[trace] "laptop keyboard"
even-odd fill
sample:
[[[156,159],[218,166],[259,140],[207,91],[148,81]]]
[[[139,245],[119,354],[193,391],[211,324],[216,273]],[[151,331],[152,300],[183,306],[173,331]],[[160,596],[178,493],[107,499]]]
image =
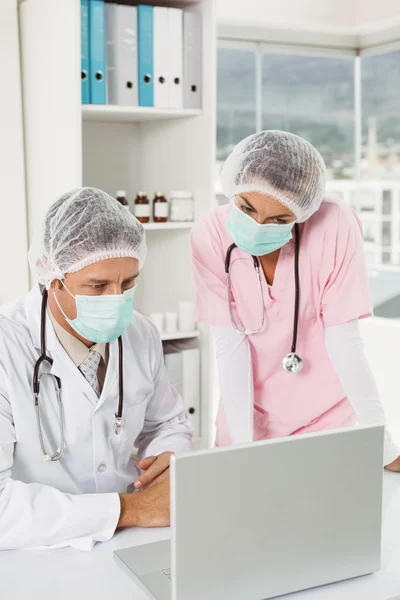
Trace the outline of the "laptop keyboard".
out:
[[[162,570],[162,572],[170,581],[171,579],[171,569],[164,569],[166,570]]]

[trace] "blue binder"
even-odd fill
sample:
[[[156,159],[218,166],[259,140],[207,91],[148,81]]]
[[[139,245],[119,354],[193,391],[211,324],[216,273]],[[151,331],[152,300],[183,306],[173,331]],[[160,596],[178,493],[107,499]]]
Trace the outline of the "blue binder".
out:
[[[153,57],[153,6],[138,5],[137,9],[138,21],[138,68],[139,90],[139,106],[150,107],[154,106]]]
[[[90,85],[90,102],[93,104],[106,104],[105,49],[105,9],[104,0],[89,0],[89,63]]]
[[[89,104],[90,100],[89,75],[89,9],[88,0],[81,0],[81,84],[82,104]]]

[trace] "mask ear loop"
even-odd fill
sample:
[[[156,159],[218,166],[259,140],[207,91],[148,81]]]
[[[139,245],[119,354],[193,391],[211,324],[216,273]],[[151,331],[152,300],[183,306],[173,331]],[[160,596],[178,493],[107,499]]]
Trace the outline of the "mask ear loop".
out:
[[[68,323],[72,320],[68,318],[65,313],[61,307],[57,297],[54,291],[53,290],[53,295],[57,305],[60,311],[65,319]],[[59,280],[65,289],[70,295],[71,297],[75,299],[75,297],[70,291],[64,283],[63,280]]]

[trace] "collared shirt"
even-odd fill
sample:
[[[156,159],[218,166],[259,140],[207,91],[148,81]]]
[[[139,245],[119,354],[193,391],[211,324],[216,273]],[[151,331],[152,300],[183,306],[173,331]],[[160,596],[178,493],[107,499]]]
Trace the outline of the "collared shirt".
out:
[[[87,358],[91,350],[97,351],[101,356],[97,373],[99,382],[100,392],[102,391],[106,375],[108,360],[108,349],[106,344],[96,344],[89,348],[85,344],[62,327],[55,319],[49,307],[48,309],[48,313],[58,339],[61,344],[76,366],[79,368]]]

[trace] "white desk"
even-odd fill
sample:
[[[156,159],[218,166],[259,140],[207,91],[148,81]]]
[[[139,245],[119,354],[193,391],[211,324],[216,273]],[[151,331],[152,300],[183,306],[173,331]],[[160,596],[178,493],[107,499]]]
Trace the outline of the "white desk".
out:
[[[33,597],[42,600],[89,600],[93,598],[97,600],[145,600],[145,596],[115,563],[113,557],[113,550],[168,538],[169,530],[127,530],[117,534],[109,543],[97,545],[91,553],[84,553],[67,548],[53,551],[17,551],[0,553],[0,598],[11,600],[25,600]],[[380,573],[366,577],[291,595],[289,600],[371,600],[393,600],[400,597],[400,474],[385,474],[384,490],[383,543],[383,565]]]

